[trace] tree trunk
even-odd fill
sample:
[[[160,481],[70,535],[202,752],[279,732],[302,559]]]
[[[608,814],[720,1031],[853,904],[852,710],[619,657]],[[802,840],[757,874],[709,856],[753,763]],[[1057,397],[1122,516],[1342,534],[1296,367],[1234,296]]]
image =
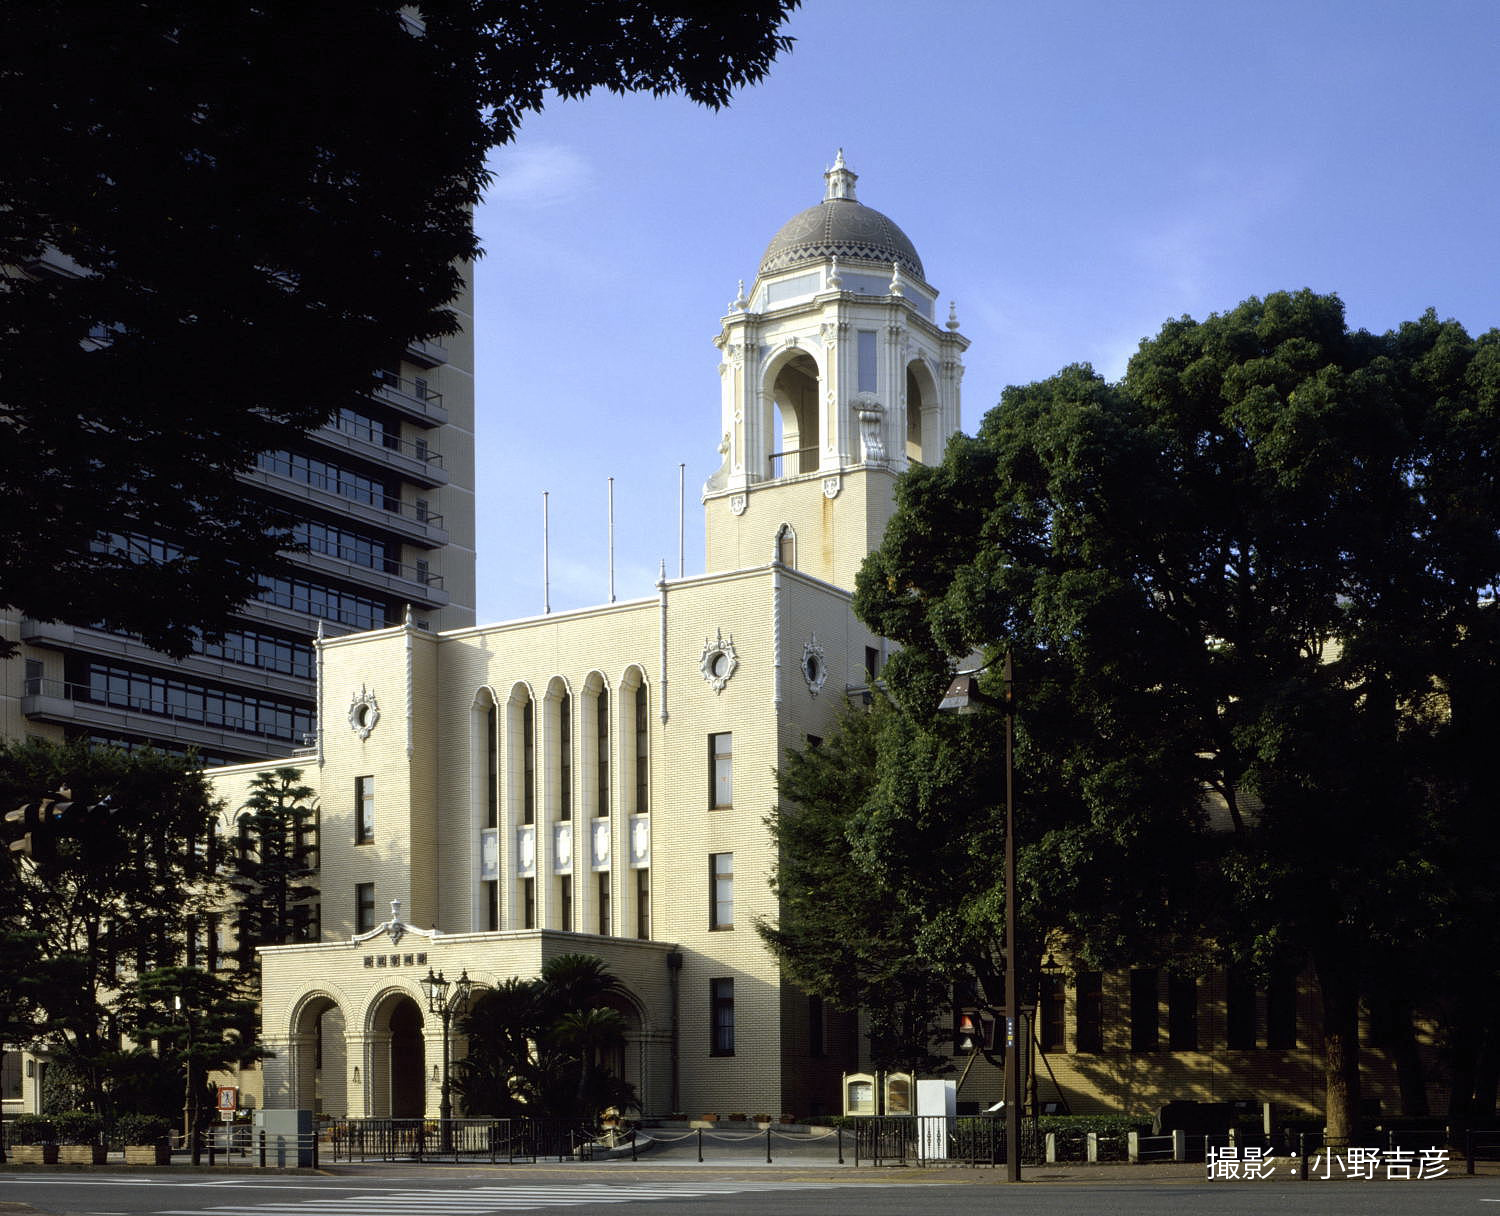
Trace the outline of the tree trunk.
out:
[[[1331,1144],[1346,1144],[1358,1134],[1360,1098],[1359,1045],[1359,995],[1354,969],[1348,958],[1335,953],[1319,954],[1315,963],[1323,1004],[1323,1061],[1325,1076],[1325,1110],[1326,1136]]]

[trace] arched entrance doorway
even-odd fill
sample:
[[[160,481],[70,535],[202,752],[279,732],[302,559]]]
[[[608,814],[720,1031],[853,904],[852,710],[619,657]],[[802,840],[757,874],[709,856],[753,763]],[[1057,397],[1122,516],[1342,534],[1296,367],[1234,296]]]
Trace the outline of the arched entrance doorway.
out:
[[[331,997],[315,995],[306,1000],[298,1010],[292,1030],[297,1063],[294,1080],[295,1103],[300,1108],[340,1117],[348,1114],[347,1086],[350,1066],[346,1043],[344,1013]]]
[[[425,1058],[422,1013],[416,1001],[405,993],[391,992],[379,1000],[371,1015],[370,1067],[372,1087],[369,1096],[370,1115],[398,1118],[419,1118],[426,1114]]]

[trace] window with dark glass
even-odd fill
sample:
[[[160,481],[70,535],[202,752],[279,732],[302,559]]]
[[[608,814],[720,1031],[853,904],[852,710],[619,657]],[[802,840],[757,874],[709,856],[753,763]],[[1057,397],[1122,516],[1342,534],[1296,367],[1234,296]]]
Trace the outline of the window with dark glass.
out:
[[[642,684],[636,686],[634,695],[635,707],[635,800],[634,811],[638,814],[648,813],[650,809],[649,792],[649,765],[648,702],[646,686]]]
[[[596,702],[597,784],[597,795],[596,816],[607,816],[610,812],[609,785],[610,781],[609,758],[609,695],[607,689],[600,688]]]
[[[535,727],[533,702],[529,699],[522,706],[523,762],[523,796],[522,819],[523,824],[532,824],[535,820],[536,775],[535,770]]]
[[[651,935],[650,894],[650,870],[643,868],[635,871],[636,877],[636,902],[637,938],[644,940],[649,939]]]
[[[558,884],[559,906],[559,928],[564,931],[573,931],[573,892],[571,876],[564,875],[559,878]]]
[[[536,890],[534,878],[526,878],[522,880],[523,927],[528,930],[536,928]]]
[[[565,691],[559,698],[558,709],[559,784],[558,813],[560,819],[566,821],[571,819],[572,769],[571,763],[572,743],[571,698]]]
[[[0,1053],[0,1099],[9,1100],[19,1100],[23,1097],[22,1064],[21,1052],[6,1050]]]
[[[1291,1050],[1297,1046],[1297,977],[1295,972],[1290,970],[1279,970],[1272,974],[1267,990],[1267,1047],[1276,1050]]]
[[[1103,996],[1102,973],[1098,971],[1084,971],[1077,974],[1075,982],[1075,1049],[1079,1052],[1097,1053],[1103,1050]]]
[[[873,683],[879,675],[880,653],[878,647],[866,646],[865,651],[865,670],[868,681]]]
[[[1242,968],[1230,967],[1226,975],[1226,1034],[1227,1046],[1232,1049],[1249,1050],[1257,1047],[1257,1014],[1256,1010],[1257,994],[1253,978]]]
[[[482,896],[485,906],[484,911],[486,930],[491,931],[499,930],[498,881],[488,880],[481,884]]]
[[[375,827],[375,778],[371,776],[362,776],[355,779],[356,825],[355,844],[373,843]]]
[[[1137,1052],[1149,1052],[1157,1050],[1159,1045],[1159,1016],[1158,973],[1155,968],[1137,968],[1130,971],[1130,1024],[1131,1050]]]
[[[375,927],[374,910],[375,904],[374,883],[361,883],[356,885],[356,933],[368,932]]]
[[[495,829],[498,825],[499,805],[499,757],[498,712],[496,707],[491,703],[485,717],[487,773],[486,814],[486,827]]]
[[[1169,1048],[1174,1051],[1196,1051],[1198,1047],[1198,990],[1196,976],[1172,970],[1168,979],[1168,1020]]]
[[[1064,977],[1060,974],[1044,974],[1041,978],[1040,1007],[1038,1012],[1040,1047],[1045,1052],[1061,1052],[1065,1050],[1065,990]]]
[[[711,1033],[710,1054],[714,1056],[733,1056],[735,1048],[734,982],[732,978],[710,979],[711,1015]]]
[[[827,1055],[827,1013],[825,1004],[821,997],[808,996],[808,1007],[809,1056],[820,1057]]]

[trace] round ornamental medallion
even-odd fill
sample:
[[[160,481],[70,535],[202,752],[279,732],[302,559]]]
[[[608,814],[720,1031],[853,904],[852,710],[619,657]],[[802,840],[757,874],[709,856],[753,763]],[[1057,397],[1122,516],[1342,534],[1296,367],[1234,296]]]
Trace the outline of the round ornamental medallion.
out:
[[[706,639],[700,662],[700,672],[716,693],[721,692],[735,673],[739,664],[732,637],[726,639],[720,630],[715,639]]]
[[[827,669],[824,649],[813,634],[810,641],[804,645],[801,667],[801,672],[812,696],[817,696],[827,678]]]
[[[368,738],[380,719],[380,712],[375,695],[362,685],[361,689],[353,695],[348,716],[348,720],[351,728],[363,741]]]

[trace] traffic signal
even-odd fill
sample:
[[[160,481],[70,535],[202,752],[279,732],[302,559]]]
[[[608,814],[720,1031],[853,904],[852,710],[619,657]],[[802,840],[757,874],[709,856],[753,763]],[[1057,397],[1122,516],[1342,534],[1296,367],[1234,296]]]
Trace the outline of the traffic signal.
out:
[[[15,824],[20,833],[8,843],[10,851],[30,857],[34,860],[50,859],[55,853],[55,822],[72,807],[71,801],[61,801],[50,798],[44,798],[37,802],[25,804],[6,813],[4,817],[7,824]]]
[[[995,1043],[995,1017],[977,1010],[960,1010],[958,1014],[956,1032],[958,1046],[960,1050],[972,1052],[977,1050],[992,1051]]]

